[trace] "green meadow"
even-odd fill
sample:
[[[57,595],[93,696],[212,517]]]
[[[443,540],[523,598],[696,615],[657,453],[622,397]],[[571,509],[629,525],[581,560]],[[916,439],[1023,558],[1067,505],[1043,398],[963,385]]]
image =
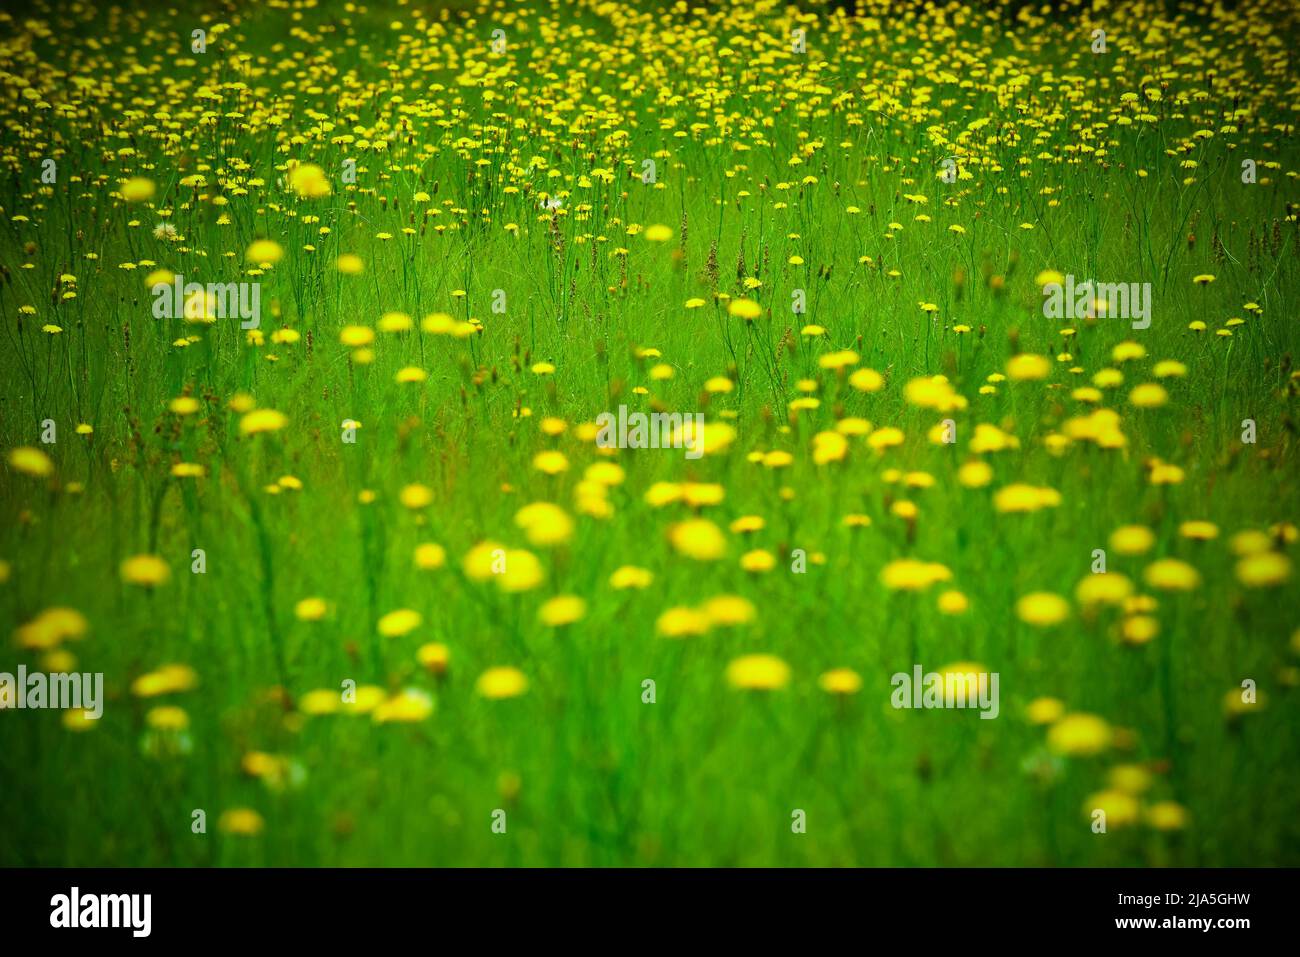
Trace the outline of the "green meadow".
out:
[[[0,830],[0,864],[15,866],[1240,866],[1300,864],[1300,625],[1296,440],[1300,290],[1293,4],[1250,6],[915,4],[513,2],[64,5],[0,15]],[[56,675],[101,676],[100,717],[55,699]],[[600,426],[620,411],[676,417],[653,444]],[[1098,285],[1046,309],[1054,289]]]

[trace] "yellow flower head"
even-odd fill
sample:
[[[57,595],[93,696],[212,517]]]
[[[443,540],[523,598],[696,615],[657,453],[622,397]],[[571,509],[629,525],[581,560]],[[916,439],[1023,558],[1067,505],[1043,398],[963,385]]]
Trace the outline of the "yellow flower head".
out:
[[[299,164],[294,166],[289,175],[289,184],[292,190],[300,197],[306,199],[314,199],[330,195],[332,189],[329,181],[323,169],[315,164]]]
[[[151,588],[166,583],[170,577],[170,568],[162,558],[155,555],[143,554],[126,559],[121,566],[121,577],[125,583]]]
[[[240,419],[240,432],[245,435],[251,435],[280,430],[287,425],[288,419],[284,414],[272,409],[258,409],[247,413]]]
[[[476,684],[476,690],[479,695],[490,700],[498,700],[517,697],[524,694],[528,688],[528,678],[516,668],[505,666],[489,668],[478,677]]]
[[[1059,624],[1069,616],[1070,610],[1068,602],[1058,595],[1047,592],[1034,592],[1021,597],[1016,604],[1017,616],[1027,624],[1043,627]]]
[[[574,595],[561,595],[552,598],[545,602],[538,611],[538,619],[544,624],[551,627],[560,627],[574,623],[586,616],[587,604],[582,598]]]
[[[858,673],[848,668],[838,668],[823,673],[819,678],[819,686],[829,694],[846,696],[858,693],[862,686],[862,679]]]
[[[726,552],[726,538],[717,525],[706,519],[691,519],[674,525],[670,530],[670,540],[673,547],[678,553],[698,561],[708,561],[720,559]]]
[[[380,634],[389,637],[396,637],[404,635],[414,630],[422,624],[422,617],[418,612],[408,609],[399,609],[388,613],[380,618],[377,627]]]
[[[1154,562],[1144,570],[1144,579],[1149,586],[1162,590],[1191,591],[1198,587],[1201,579],[1198,571],[1188,563],[1174,558],[1164,558]]]
[[[739,689],[769,691],[785,687],[790,678],[790,667],[781,659],[769,654],[751,654],[733,660],[726,669],[726,678],[731,685]]]
[[[1088,713],[1079,712],[1066,715],[1052,725],[1048,733],[1048,745],[1054,751],[1065,756],[1086,756],[1098,754],[1110,746],[1113,736],[1113,732],[1110,726],[1104,719]]]
[[[559,506],[546,502],[538,502],[524,506],[515,514],[515,524],[523,529],[531,544],[540,547],[549,547],[563,544],[571,539],[574,529],[573,519]]]
[[[53,473],[54,467],[52,460],[45,453],[38,449],[26,446],[14,448],[9,452],[7,457],[9,465],[18,472],[35,477],[46,477]]]

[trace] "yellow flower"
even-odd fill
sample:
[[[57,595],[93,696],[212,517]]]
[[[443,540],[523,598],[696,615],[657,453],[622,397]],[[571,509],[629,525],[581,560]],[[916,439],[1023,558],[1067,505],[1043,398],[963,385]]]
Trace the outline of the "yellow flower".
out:
[[[1244,688],[1238,687],[1227,692],[1223,699],[1223,706],[1225,714],[1230,718],[1235,718],[1262,710],[1266,702],[1262,691],[1253,691],[1249,696]]]
[[[360,257],[354,254],[346,253],[339,256],[336,261],[335,266],[338,272],[347,275],[357,275],[364,271],[364,264]]]
[[[378,704],[372,712],[372,720],[376,723],[389,723],[393,722],[412,723],[427,719],[434,710],[433,697],[421,689],[407,688]]]
[[[255,836],[261,833],[264,828],[264,821],[261,815],[254,810],[247,808],[236,808],[225,811],[219,818],[218,827],[221,832],[232,835],[243,836]]]
[[[250,435],[274,431],[284,428],[288,424],[288,419],[284,414],[272,409],[260,409],[247,412],[240,420],[240,430],[242,434]]]
[[[950,580],[952,576],[950,570],[942,564],[907,558],[891,561],[882,569],[881,580],[887,589],[914,591],[929,587],[937,582]]]
[[[471,580],[482,581],[504,572],[506,568],[507,552],[503,545],[489,540],[480,543],[472,547],[463,560],[463,570]]]
[[[624,469],[613,462],[595,462],[584,471],[584,479],[602,486],[614,487],[622,484],[625,478]]]
[[[1060,504],[1060,495],[1055,489],[1019,484],[1013,484],[998,490],[994,496],[994,506],[997,511],[1003,513],[1027,513],[1034,512],[1046,507],[1054,507]]]
[[[1105,822],[1107,829],[1134,825],[1138,822],[1140,807],[1138,800],[1122,790],[1110,789],[1092,794],[1086,799],[1083,806],[1083,815],[1091,819],[1097,809],[1105,813]]]
[[[904,433],[896,427],[882,427],[871,433],[867,439],[867,445],[880,454],[888,448],[901,445],[905,439]]]
[[[564,544],[571,538],[574,528],[573,519],[560,507],[548,502],[536,502],[522,508],[515,514],[515,522],[518,527],[522,528],[531,544],[542,547]]]
[[[1129,400],[1132,405],[1141,408],[1153,408],[1163,406],[1168,400],[1168,394],[1164,387],[1156,383],[1145,383],[1135,387],[1130,393]]]
[[[858,417],[846,417],[836,422],[835,427],[836,431],[846,436],[861,436],[868,435],[872,429],[872,425],[868,420]]]
[[[1233,535],[1230,541],[1231,552],[1239,557],[1245,556],[1268,550],[1272,547],[1273,541],[1269,534],[1257,529],[1245,529]]]
[[[142,554],[126,559],[122,564],[120,570],[123,582],[143,587],[154,587],[166,583],[170,577],[170,569],[164,560],[157,555]]]
[[[726,668],[726,677],[729,683],[736,688],[748,690],[776,690],[782,688],[790,681],[790,667],[779,658],[769,654],[752,654],[735,659]]]
[[[963,464],[958,470],[957,478],[961,485],[968,488],[978,488],[986,486],[990,483],[993,477],[993,470],[985,461],[975,460]]]
[[[284,250],[274,241],[267,239],[261,239],[253,242],[246,251],[245,258],[247,262],[258,264],[266,263],[271,264],[279,263],[284,254]]]
[[[1076,598],[1081,606],[1093,606],[1101,604],[1120,605],[1133,593],[1132,582],[1123,574],[1112,572],[1085,575],[1076,586]]]
[[[627,565],[616,569],[609,579],[610,586],[618,590],[635,589],[643,589],[649,586],[653,580],[654,576],[649,570],[640,567]]]
[[[1111,533],[1109,540],[1109,544],[1112,549],[1121,554],[1128,555],[1142,554],[1150,550],[1155,544],[1155,535],[1148,527],[1139,525],[1120,526]]]
[[[1113,789],[1136,795],[1141,794],[1148,790],[1151,784],[1151,773],[1142,765],[1126,764],[1113,767],[1108,774],[1108,782]]]
[[[168,664],[156,670],[137,677],[131,687],[132,693],[139,697],[151,697],[190,690],[197,684],[197,674],[189,666],[177,664]]]
[[[356,325],[346,325],[340,331],[340,344],[350,347],[358,347],[370,345],[374,341],[375,335],[374,331],[371,327]]]
[[[386,699],[387,693],[384,688],[372,685],[364,685],[354,688],[352,701],[344,701],[340,696],[340,709],[343,713],[355,716],[370,713]]]
[[[445,673],[449,664],[450,656],[450,650],[444,643],[432,642],[421,646],[417,651],[416,656],[420,664],[432,673],[440,675]]]
[[[1018,438],[989,423],[977,423],[969,448],[972,453],[981,454],[1004,451],[1010,449],[1018,449],[1020,445]]]
[[[849,377],[848,381],[850,386],[858,391],[871,393],[880,391],[884,386],[884,377],[874,369],[864,367],[855,370]]]
[[[301,621],[312,622],[321,620],[327,612],[328,608],[326,601],[319,597],[309,597],[300,600],[295,604],[294,611],[296,617]]]
[[[1006,365],[1006,375],[1012,381],[1035,381],[1045,379],[1051,371],[1051,362],[1047,357],[1035,354],[1020,354],[1009,360]]]
[[[303,714],[312,715],[320,715],[333,714],[340,710],[342,702],[340,692],[330,689],[317,689],[304,694],[298,704],[299,709]]]
[[[1239,582],[1247,588],[1276,587],[1289,579],[1292,567],[1291,561],[1284,553],[1273,551],[1262,551],[1244,557],[1237,562],[1235,571]]]
[[[718,560],[726,553],[726,538],[717,525],[706,519],[691,519],[674,525],[670,530],[670,541],[676,551],[690,558],[700,561]]]
[[[289,173],[289,184],[292,189],[299,197],[307,199],[319,198],[330,195],[332,191],[328,178],[320,166],[312,164],[297,164]]]
[[[756,609],[750,601],[740,596],[728,595],[718,595],[706,601],[701,609],[712,626],[727,627],[751,623],[756,618]]]
[[[707,616],[699,610],[686,607],[669,608],[656,619],[656,632],[666,638],[680,638],[700,636],[709,630],[710,622]]]
[[[35,650],[41,650],[55,648],[65,640],[78,640],[84,638],[89,626],[87,620],[79,611],[66,607],[57,606],[46,609],[39,614],[31,621],[19,627],[16,633],[18,644],[22,647]]]
[[[8,461],[11,467],[21,473],[35,477],[45,477],[51,474],[54,469],[53,462],[45,453],[38,449],[24,446],[12,449],[8,455]]]
[[[932,409],[939,412],[946,412],[965,408],[967,403],[965,398],[955,391],[946,377],[939,375],[916,378],[908,382],[904,389],[905,401],[920,408]]]
[[[659,224],[653,224],[645,229],[643,236],[645,240],[652,242],[664,242],[670,240],[673,235],[673,231],[670,226]]]
[[[1186,538],[1202,541],[1206,541],[1219,537],[1219,527],[1212,522],[1201,520],[1183,521],[1179,527],[1179,534]]]
[[[1091,714],[1078,712],[1066,715],[1052,725],[1048,733],[1048,745],[1055,752],[1069,756],[1085,756],[1098,754],[1110,746],[1113,736],[1112,730],[1106,720]]]
[[[893,503],[890,509],[892,515],[908,521],[914,521],[917,517],[919,513],[919,509],[913,502],[906,500],[900,500]]]
[[[428,487],[419,483],[412,483],[403,487],[399,494],[399,499],[402,505],[410,510],[417,510],[425,508],[432,504],[434,498],[433,491]]]
[[[476,683],[476,691],[480,695],[491,700],[497,700],[517,697],[524,694],[528,688],[528,678],[516,668],[503,666],[488,669],[479,676]]]
[[[729,315],[748,321],[752,321],[762,315],[762,308],[758,303],[746,298],[740,298],[730,302],[728,306]]]
[[[954,590],[948,590],[941,593],[938,599],[938,610],[945,615],[959,615],[965,613],[969,607],[969,602],[966,596],[962,592]]]
[[[189,717],[185,710],[177,706],[164,705],[152,708],[146,713],[145,720],[148,727],[161,731],[182,731],[189,727]]]
[[[553,627],[559,627],[571,624],[580,620],[586,615],[587,605],[582,598],[572,595],[560,595],[552,598],[545,602],[538,611],[538,618],[543,624]]]
[[[398,637],[409,633],[422,624],[422,617],[419,613],[409,609],[398,609],[382,616],[378,621],[377,628],[381,635],[388,637]]]
[[[829,431],[822,431],[813,436],[813,459],[816,464],[821,465],[843,460],[848,450],[848,440],[842,435],[837,432]]]
[[[978,663],[966,661],[940,667],[937,672],[942,678],[945,695],[960,696],[962,700],[970,702],[978,700],[980,676],[988,674],[988,667]]]
[[[184,416],[196,413],[200,408],[200,404],[198,400],[191,396],[183,396],[173,399],[169,404],[169,410],[178,415]]]
[[[388,333],[406,332],[414,328],[413,322],[410,316],[402,312],[393,311],[382,314],[378,326],[380,331]]]
[[[819,367],[823,369],[836,370],[855,365],[859,362],[859,355],[851,350],[841,350],[821,355],[818,360]]]
[[[503,561],[504,570],[494,574],[498,587],[503,591],[509,593],[520,593],[534,589],[541,584],[544,576],[541,563],[531,552],[521,549],[510,549],[505,552]]]
[[[66,730],[79,733],[93,730],[99,726],[99,720],[87,716],[85,709],[74,709],[63,712],[62,723]]]
[[[1133,615],[1124,619],[1120,626],[1120,637],[1126,643],[1132,645],[1140,645],[1145,644],[1154,639],[1159,631],[1159,624],[1157,619],[1147,615]]]
[[[121,193],[125,201],[130,203],[144,202],[154,197],[156,190],[155,184],[149,179],[144,177],[133,177],[124,181],[121,185]]]
[[[1118,363],[1140,360],[1146,357],[1147,351],[1143,345],[1130,340],[1118,343],[1112,350],[1112,360]]]
[[[1191,591],[1200,585],[1200,576],[1197,570],[1189,564],[1178,559],[1164,558],[1154,562],[1144,570],[1144,579],[1151,587],[1163,590],[1172,590]]]
[[[534,456],[532,465],[535,469],[548,475],[558,475],[568,470],[569,466],[568,459],[563,453],[556,450],[546,450],[538,453]]]
[[[858,673],[848,668],[838,668],[823,673],[819,678],[819,686],[828,693],[836,695],[850,695],[858,693],[862,686],[862,679]]]
[[[1189,818],[1188,812],[1183,806],[1173,801],[1166,800],[1155,803],[1146,809],[1146,821],[1148,825],[1157,830],[1165,831],[1180,830],[1186,828]]]
[[[415,548],[414,559],[417,567],[424,570],[431,570],[443,567],[446,559],[446,551],[442,545],[435,543],[422,543]]]
[[[1031,701],[1026,708],[1026,716],[1030,722],[1037,725],[1052,724],[1059,720],[1065,712],[1065,707],[1063,702],[1056,698],[1050,697],[1040,697]]]
[[[1069,616],[1070,608],[1068,602],[1058,595],[1046,592],[1035,592],[1024,596],[1017,601],[1016,610],[1018,617],[1027,624],[1043,627],[1059,624]]]
[[[1151,468],[1149,480],[1153,485],[1180,484],[1184,478],[1184,471],[1179,467],[1167,463],[1157,462]]]
[[[770,552],[760,549],[754,549],[743,554],[740,559],[740,566],[744,571],[755,574],[768,572],[775,567],[776,559]]]

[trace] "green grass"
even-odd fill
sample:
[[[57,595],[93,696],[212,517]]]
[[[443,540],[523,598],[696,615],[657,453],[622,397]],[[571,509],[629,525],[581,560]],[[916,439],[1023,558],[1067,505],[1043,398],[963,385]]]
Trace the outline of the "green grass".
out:
[[[217,17],[32,13],[51,32],[0,20],[3,115],[0,190],[0,448],[40,447],[55,466],[43,479],[0,468],[0,611],[11,632],[56,605],[77,608],[90,624],[84,641],[65,643],[80,671],[104,672],[106,711],[94,728],[74,733],[56,712],[0,711],[0,863],[23,865],[1264,865],[1300,863],[1295,576],[1272,588],[1245,588],[1229,539],[1297,520],[1295,416],[1298,284],[1293,74],[1283,40],[1296,24],[1286,6],[1160,21],[1151,10],[1108,14],[1108,54],[1088,51],[1093,20],[1072,10],[1049,22],[952,8],[945,35],[933,10],[877,12],[878,22],[807,19],[809,54],[790,56],[788,12],[522,2],[418,21],[412,9],[376,3],[363,15],[247,5],[194,56],[188,31]],[[581,513],[576,489],[599,452],[576,429],[620,405],[689,412],[735,427],[733,445],[692,463],[678,451],[622,450],[606,519]],[[199,282],[261,281],[263,343],[253,344],[230,318],[206,326],[153,318],[145,276],[162,267]],[[1036,277],[1044,270],[1153,286],[1152,326],[1046,320]],[[1000,674],[1000,716],[891,708],[891,674],[973,660]],[[434,714],[411,724],[299,713],[304,694],[345,682],[431,693]],[[1159,635],[1138,647],[1119,641],[1123,610],[1088,611],[1073,599],[1097,548],[1155,604]],[[1177,832],[1119,823],[1095,835],[1087,811],[1117,765],[1150,772],[1142,807],[1175,800],[1189,817]],[[1118,735],[1094,757],[1056,755],[1025,707],[1043,696],[1105,719]],[[1093,408],[1070,394],[1109,366],[1125,376],[1099,403],[1120,413],[1124,449],[1077,441],[1055,454],[1046,439]],[[484,539],[537,554],[545,580],[521,595],[466,577],[461,559]],[[755,621],[681,641],[656,634],[660,614],[726,593],[754,603]],[[856,436],[844,461],[815,465],[811,439],[847,415],[903,430],[905,443],[878,454]],[[535,501],[556,502],[576,521],[567,545],[532,547],[513,516]],[[724,678],[728,662],[753,652],[777,655],[792,669],[786,688],[738,691]],[[726,533],[725,557],[697,562],[675,551],[668,531],[695,511]],[[952,582],[918,593],[888,591],[881,569],[909,555],[948,566]],[[944,373],[968,407],[944,414],[905,402],[908,381]],[[132,681],[170,661],[195,668],[197,687],[154,699],[132,694]],[[338,341],[344,325],[374,326],[392,310],[414,317],[414,332],[377,333],[369,365]],[[1026,515],[998,513],[993,493],[1020,482],[1057,489],[1061,504]],[[159,704],[186,709],[188,754],[162,754],[145,715]],[[817,358],[846,348],[887,377],[884,390],[864,395]],[[283,431],[243,436],[229,400],[241,392],[289,417]],[[1070,598],[1070,618],[1046,630],[1021,621],[1015,603],[1036,590]],[[1164,359],[1186,365],[1161,408],[1134,408],[1127,396]],[[1148,588],[1143,570],[1163,556],[1190,562],[1202,583],[1189,593]],[[655,482],[720,484],[717,505],[646,504]],[[498,664],[520,668],[530,690],[508,701],[476,695],[477,676]],[[290,160],[320,165],[333,194],[305,200],[278,184]],[[155,590],[123,583],[118,566],[139,553],[162,556],[172,577]],[[586,617],[561,629],[540,624],[538,606],[559,593],[585,598]],[[1047,381],[989,382],[1019,352],[1052,358]],[[1157,542],[1146,556],[1118,555],[1108,536],[1129,523],[1150,526]],[[1016,436],[1019,447],[975,457],[967,447],[979,422]],[[265,275],[246,276],[245,249],[265,236],[285,251]],[[483,323],[468,339],[419,331],[434,311]],[[51,667],[47,655],[14,642],[0,656],[0,672]],[[250,751],[284,756],[284,785],[240,770]],[[258,836],[223,833],[218,817],[248,807],[265,820]],[[863,677],[859,694],[828,695],[817,676],[843,666]],[[1254,679],[1265,707],[1229,718],[1224,698]],[[379,617],[405,607],[423,616],[409,635],[380,637]],[[655,574],[645,591],[611,589],[609,574],[630,563]],[[415,651],[433,641],[451,650],[446,676],[428,674]],[[963,488],[957,468],[978,457],[994,468],[988,488]],[[157,184],[151,201],[124,203],[118,184],[139,175]],[[446,546],[446,567],[423,571],[411,558],[424,541]],[[552,478],[531,464],[544,448],[564,451],[570,469]],[[764,315],[747,324],[716,294],[756,298]],[[951,587],[970,599],[966,615],[940,615],[936,596]],[[413,512],[398,502],[407,484],[428,485],[434,504]],[[800,379],[816,379],[819,408],[790,411]],[[329,602],[323,621],[299,621],[294,603],[313,595]],[[738,561],[751,548],[771,551],[775,569],[752,575]],[[957,421],[956,446],[931,444],[925,434],[947,416]],[[1152,485],[1153,458],[1184,469],[1181,484]],[[668,243],[626,234],[630,224],[672,226]],[[1212,542],[1179,535],[1189,519],[1216,523]],[[794,454],[784,470],[748,460],[772,449]],[[932,487],[908,490],[888,472],[930,474]],[[1114,364],[1110,350],[1131,339],[1147,356]],[[641,160],[656,157],[659,190],[640,183]],[[206,478],[173,478],[175,462],[202,463]],[[202,410],[182,418],[167,403],[188,393]],[[726,531],[747,514],[766,520],[755,534]],[[345,252],[365,261],[359,277],[334,268]],[[487,49],[495,24],[509,36],[504,58]],[[1241,159],[1257,159],[1260,183],[1242,184]],[[792,549],[825,558],[793,574]],[[355,189],[337,176],[347,157],[359,163]],[[913,524],[890,511],[903,498],[920,509]],[[969,178],[936,178],[949,154]],[[411,365],[429,374],[420,385],[393,381]],[[807,290],[807,315],[790,313],[792,290]],[[718,375],[734,381],[729,395],[703,392]],[[569,424],[560,438],[542,433],[545,416]],[[206,551],[206,574],[190,573],[192,549]],[[58,162],[57,182],[40,183],[45,157]],[[191,832],[192,810],[207,812],[207,834]],[[563,197],[553,225],[541,195]],[[302,490],[266,488],[290,474]]]

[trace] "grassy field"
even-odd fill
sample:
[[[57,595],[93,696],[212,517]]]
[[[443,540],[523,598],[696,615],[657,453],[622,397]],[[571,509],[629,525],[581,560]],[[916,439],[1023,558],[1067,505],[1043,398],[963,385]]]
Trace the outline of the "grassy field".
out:
[[[1038,7],[910,4],[849,14],[817,5],[571,2],[181,5],[172,12],[37,4],[0,19],[0,609],[6,634],[0,672],[103,673],[103,717],[18,707],[15,684],[0,695],[0,863],[11,865],[1300,865],[1300,609],[1296,600],[1298,316],[1296,8],[1269,1],[1231,12],[1150,4]],[[996,718],[968,709],[898,708],[893,675],[917,668],[998,677]],[[620,410],[703,415],[703,451],[605,446],[598,417]],[[1146,291],[1149,322],[1080,300],[1081,311],[1049,316],[1052,286],[1091,279]]]

